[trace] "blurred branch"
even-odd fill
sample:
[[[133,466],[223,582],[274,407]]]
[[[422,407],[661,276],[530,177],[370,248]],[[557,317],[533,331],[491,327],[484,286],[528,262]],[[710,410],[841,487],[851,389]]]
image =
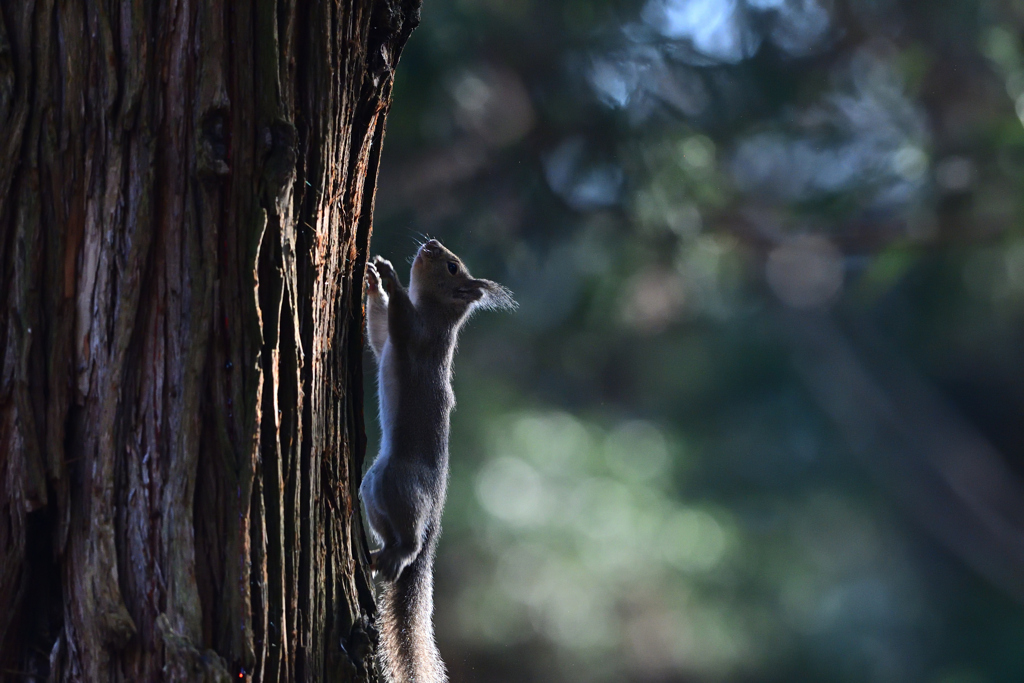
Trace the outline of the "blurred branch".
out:
[[[916,372],[872,334],[863,320],[853,325],[856,342],[848,338],[829,315],[801,313],[786,310],[779,315],[779,327],[793,351],[796,368],[814,397],[838,428],[853,451],[882,486],[936,538],[974,570],[1019,602],[1024,603],[1024,483],[1009,470],[1001,454]]]

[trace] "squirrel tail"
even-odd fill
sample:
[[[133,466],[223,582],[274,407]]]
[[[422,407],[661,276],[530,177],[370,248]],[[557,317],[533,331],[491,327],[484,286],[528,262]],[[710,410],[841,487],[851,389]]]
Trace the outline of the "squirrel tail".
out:
[[[437,539],[436,532],[431,531],[423,548],[415,560],[404,569],[394,583],[384,583],[379,607],[378,628],[380,635],[380,662],[385,680],[391,683],[446,683],[448,679],[434,637],[432,618],[433,610],[433,568]]]

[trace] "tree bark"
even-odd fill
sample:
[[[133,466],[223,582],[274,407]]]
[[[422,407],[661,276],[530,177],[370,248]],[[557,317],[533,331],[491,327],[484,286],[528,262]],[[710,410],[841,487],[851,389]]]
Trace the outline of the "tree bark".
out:
[[[419,16],[419,0],[0,0],[0,680],[72,681],[374,681],[373,601],[356,494],[363,453],[361,295],[378,164],[395,63]]]

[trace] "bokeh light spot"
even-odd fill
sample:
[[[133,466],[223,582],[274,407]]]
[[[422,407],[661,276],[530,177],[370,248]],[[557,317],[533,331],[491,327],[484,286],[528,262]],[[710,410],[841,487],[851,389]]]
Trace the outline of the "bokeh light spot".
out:
[[[804,235],[796,238],[772,250],[766,264],[766,275],[769,286],[784,303],[799,309],[820,308],[835,299],[843,286],[844,272],[841,254],[827,238],[817,235]]]

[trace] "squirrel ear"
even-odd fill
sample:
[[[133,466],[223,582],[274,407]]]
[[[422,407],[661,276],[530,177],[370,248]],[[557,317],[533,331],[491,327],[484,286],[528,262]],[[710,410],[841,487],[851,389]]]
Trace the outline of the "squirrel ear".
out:
[[[518,307],[517,303],[514,299],[510,290],[499,284],[489,280],[479,279],[471,281],[479,288],[480,295],[477,306],[486,309],[499,309],[512,310]]]
[[[483,281],[479,280],[470,280],[469,282],[456,288],[454,292],[454,298],[469,304],[475,303],[484,297],[484,288],[482,285]]]

